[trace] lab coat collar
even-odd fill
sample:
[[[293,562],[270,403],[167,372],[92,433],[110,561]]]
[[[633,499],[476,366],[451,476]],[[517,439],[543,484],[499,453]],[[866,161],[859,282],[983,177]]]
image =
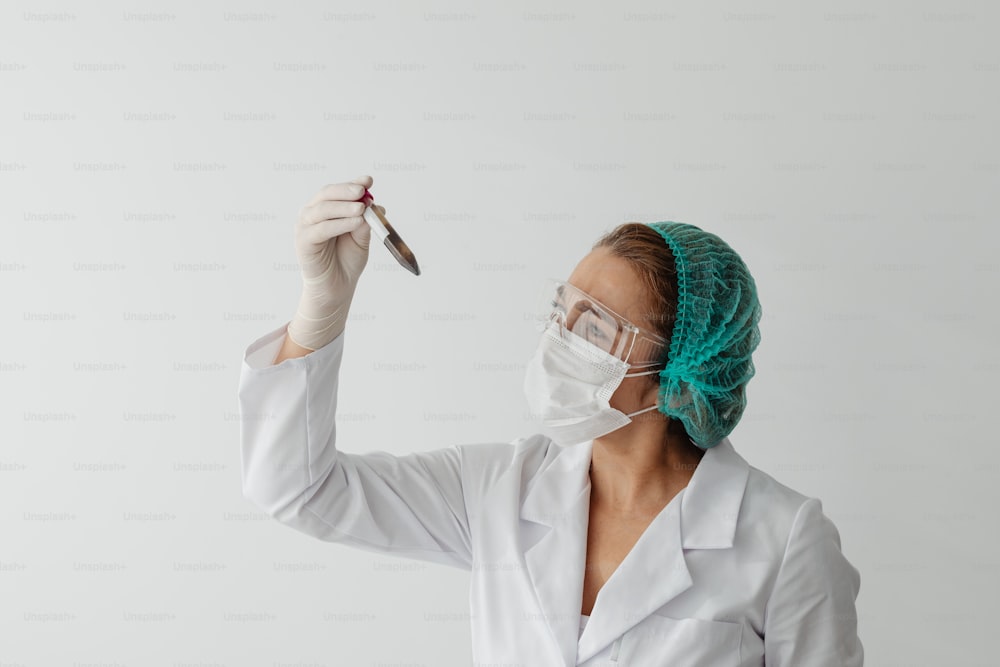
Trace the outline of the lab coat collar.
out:
[[[590,480],[589,475],[593,441],[560,448],[557,456],[544,459],[548,465],[534,477],[532,486],[525,493],[520,512],[525,565],[539,599],[542,616],[553,634],[567,667],[590,659],[622,634],[690,587],[693,583],[682,550],[731,548],[750,466],[726,438],[705,453],[687,486],[655,517],[626,558],[601,589],[589,621],[581,637],[579,631],[589,519]]]

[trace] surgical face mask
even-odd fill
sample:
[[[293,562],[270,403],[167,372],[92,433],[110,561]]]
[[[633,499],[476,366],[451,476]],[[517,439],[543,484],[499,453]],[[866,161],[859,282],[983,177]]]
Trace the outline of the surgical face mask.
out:
[[[531,411],[541,416],[543,432],[560,445],[576,444],[602,436],[630,423],[633,416],[656,409],[656,404],[627,415],[609,405],[609,399],[624,378],[659,373],[660,369],[627,374],[630,365],[582,338],[562,328],[558,321],[552,320],[545,329],[536,352],[527,364],[524,382],[524,389]]]

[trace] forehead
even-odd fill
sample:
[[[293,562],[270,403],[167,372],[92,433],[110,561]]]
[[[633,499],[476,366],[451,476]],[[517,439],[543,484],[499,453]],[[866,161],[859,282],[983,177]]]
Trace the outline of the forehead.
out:
[[[611,253],[607,248],[600,247],[595,249],[582,258],[568,278],[569,283],[593,297],[614,311],[633,322],[640,322],[646,309],[644,287],[637,272],[632,268],[628,261]]]

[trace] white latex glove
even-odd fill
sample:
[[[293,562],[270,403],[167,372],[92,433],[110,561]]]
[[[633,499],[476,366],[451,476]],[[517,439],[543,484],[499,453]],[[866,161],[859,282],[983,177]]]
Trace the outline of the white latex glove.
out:
[[[348,182],[326,185],[301,209],[295,229],[295,248],[303,279],[303,287],[297,310],[287,328],[287,335],[295,343],[309,350],[316,350],[335,339],[345,329],[348,312],[358,280],[368,260],[371,230],[363,216],[366,205],[360,201],[365,189],[372,186],[373,178],[366,174]],[[385,208],[376,205],[383,213]]]

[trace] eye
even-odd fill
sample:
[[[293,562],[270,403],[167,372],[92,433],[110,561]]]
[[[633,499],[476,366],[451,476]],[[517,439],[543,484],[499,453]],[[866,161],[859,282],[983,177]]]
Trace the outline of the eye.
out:
[[[590,341],[601,341],[607,339],[607,333],[605,323],[589,308],[580,312],[577,320],[573,328],[579,335]]]
[[[596,323],[592,322],[587,324],[587,335],[588,339],[605,338],[604,330]]]

